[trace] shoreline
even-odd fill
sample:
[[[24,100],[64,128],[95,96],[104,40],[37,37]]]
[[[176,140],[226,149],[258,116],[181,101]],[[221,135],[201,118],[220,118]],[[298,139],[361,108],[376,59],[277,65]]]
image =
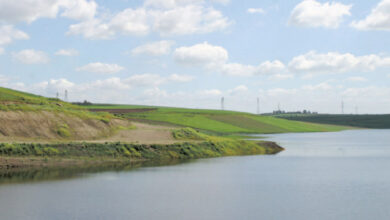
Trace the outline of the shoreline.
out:
[[[52,168],[57,167],[61,168],[83,166],[101,166],[118,164],[151,162],[195,159],[230,156],[257,155],[269,155],[276,154],[285,150],[274,142],[262,141],[226,140],[220,141],[195,141],[163,145],[161,144],[152,144],[148,145],[142,144],[135,144],[115,142],[107,143],[76,143],[50,143],[46,144],[34,143],[0,143],[0,171],[23,169]]]

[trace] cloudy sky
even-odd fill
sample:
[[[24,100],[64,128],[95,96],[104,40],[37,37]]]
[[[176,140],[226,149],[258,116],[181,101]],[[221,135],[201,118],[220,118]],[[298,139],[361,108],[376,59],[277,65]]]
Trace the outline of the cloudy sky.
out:
[[[342,99],[347,113],[390,113],[390,0],[338,0],[334,1],[312,0],[244,0],[20,0],[16,1],[0,0],[0,86],[12,88],[53,97],[59,92],[62,97],[66,88],[69,92],[69,101],[88,100],[92,102],[138,104],[219,109],[221,97],[225,97],[226,109],[256,112],[256,97],[260,98],[261,112],[271,112],[280,104],[282,109],[290,111],[306,109],[330,113],[340,113]]]

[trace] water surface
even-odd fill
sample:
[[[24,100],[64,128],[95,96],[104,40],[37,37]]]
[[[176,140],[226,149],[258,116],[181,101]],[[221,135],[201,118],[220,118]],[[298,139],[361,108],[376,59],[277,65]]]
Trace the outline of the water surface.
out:
[[[313,133],[269,135],[270,139],[284,146],[287,150],[275,156],[256,156],[203,159],[171,166],[147,167],[120,172],[114,171],[82,175],[82,177],[55,181],[31,182],[20,184],[0,184],[0,219],[218,219],[343,219],[390,219],[390,172],[390,130],[353,130],[334,133]]]

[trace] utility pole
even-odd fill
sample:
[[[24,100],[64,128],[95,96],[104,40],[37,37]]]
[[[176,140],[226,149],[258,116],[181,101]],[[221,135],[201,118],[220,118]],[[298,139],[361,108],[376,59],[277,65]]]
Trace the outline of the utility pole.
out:
[[[260,100],[258,96],[257,98],[257,113],[259,116],[260,112]]]
[[[222,97],[221,100],[221,110],[224,110],[225,109],[224,104],[224,97]]]

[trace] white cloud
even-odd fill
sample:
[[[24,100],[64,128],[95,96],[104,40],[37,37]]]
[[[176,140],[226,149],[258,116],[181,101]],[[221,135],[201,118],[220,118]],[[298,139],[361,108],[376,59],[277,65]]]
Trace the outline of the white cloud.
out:
[[[42,64],[47,63],[49,62],[49,58],[45,52],[31,49],[28,49],[17,52],[13,52],[12,55],[14,59],[22,63],[27,64]]]
[[[146,0],[144,4],[146,7],[165,8],[167,9],[182,6],[205,3],[207,1],[205,0]],[[211,0],[211,2],[213,2],[223,4],[225,5],[229,3],[231,1],[229,0]]]
[[[102,23],[101,20],[97,19],[92,19],[76,24],[70,25],[67,35],[82,35],[84,38],[98,40],[103,40],[111,39],[115,36],[116,32],[107,24],[106,23]]]
[[[117,14],[109,21],[108,26],[114,31],[116,31],[126,35],[136,35],[140,36],[148,34],[150,30],[150,27],[148,23],[149,16],[148,11],[142,8],[134,9],[128,8]]]
[[[294,57],[290,62],[288,66],[291,71],[297,73],[307,73],[312,75],[317,74],[341,73],[355,70],[358,71],[373,71],[378,68],[386,66],[390,66],[390,57],[384,57],[374,54],[362,56],[356,56],[352,54],[348,53],[343,54],[336,52],[332,52],[321,54],[314,51],[307,52],[308,53]]]
[[[283,74],[277,73],[278,74],[274,74],[270,76],[269,75],[269,79],[274,80],[285,80],[294,78],[294,75],[292,74],[285,74],[287,73]]]
[[[355,21],[351,23],[351,26],[357,29],[362,30],[381,30],[390,31],[390,0],[381,0],[376,7],[372,9],[370,14],[364,19],[359,21]]]
[[[227,63],[223,65],[220,66],[221,72],[227,75],[238,76],[248,76],[261,75],[265,75],[278,74],[285,71],[285,65],[281,62],[277,60],[273,61],[266,61],[262,63],[257,66],[238,64],[240,63]]]
[[[352,82],[366,82],[367,80],[367,79],[363,77],[356,76],[354,77],[349,77],[345,80],[347,81]]]
[[[244,93],[248,91],[248,87],[244,85],[240,85],[228,91],[228,93],[232,95],[236,95]]]
[[[29,36],[24,32],[14,28],[12,25],[4,25],[0,26],[0,45],[5,45],[10,43],[14,40],[24,40],[29,39]]]
[[[168,35],[184,35],[208,33],[225,29],[232,23],[219,11],[210,6],[206,6],[205,1],[193,1],[152,1],[146,2],[144,7],[134,9],[130,8],[125,9],[119,13],[108,16],[102,16],[87,20],[80,23],[71,25],[68,30],[67,34],[72,35],[81,35],[86,38],[91,39],[111,39],[118,34],[140,36],[146,35],[153,31],[165,36]],[[160,7],[149,7],[158,5]]]
[[[339,26],[345,16],[351,15],[350,10],[353,5],[347,5],[337,2],[329,2],[321,3],[315,0],[304,0],[293,9],[288,24],[293,25],[307,27],[315,27],[336,28]]]
[[[176,49],[174,53],[174,57],[175,61],[181,64],[188,65],[207,65],[205,66],[213,65],[217,65],[225,63],[228,59],[228,53],[223,47],[211,45],[206,42],[188,47],[180,47]]]
[[[133,49],[131,52],[134,55],[140,55],[159,56],[168,54],[171,52],[171,48],[175,42],[171,41],[164,40],[162,41],[153,42],[139,46]]]
[[[266,61],[256,66],[237,63],[228,63],[228,53],[226,49],[219,46],[215,46],[206,42],[204,43],[198,44],[188,47],[181,47],[176,49],[174,53],[174,57],[176,62],[180,64],[191,66],[201,66],[209,70],[216,71],[220,72],[227,75],[236,76],[245,76],[264,75],[279,74],[284,72],[286,68],[284,64],[280,60],[270,61]]]
[[[179,7],[167,10],[161,11],[149,11],[154,20],[152,25],[154,30],[158,32],[163,35],[180,35],[197,34],[208,33],[226,29],[231,23],[221,12],[211,7],[206,7],[202,5],[186,5],[188,6]]]
[[[55,18],[62,9],[63,11],[61,15],[62,16],[74,19],[88,19],[93,17],[96,13],[97,5],[93,0],[88,1],[86,0],[22,0],[15,1],[5,0],[0,0],[0,21],[11,22],[25,22],[30,23],[40,18]]]
[[[79,55],[79,52],[75,49],[62,49],[58,50],[56,53],[55,51],[55,55],[62,56],[75,56]]]
[[[264,14],[265,12],[265,10],[261,8],[249,8],[247,11],[248,13],[253,14]]]
[[[96,62],[97,63],[90,63],[84,66],[80,67],[75,70],[79,71],[83,71],[95,73],[108,74],[113,74],[119,72],[125,68],[117,64],[112,64]]]
[[[222,92],[220,90],[216,89],[211,89],[207,90],[203,90],[196,92],[200,95],[209,96],[218,96],[222,95]]]
[[[168,77],[168,81],[175,82],[179,82],[183,83],[192,81],[194,78],[193,76],[189,75],[182,75],[176,74],[172,74]]]
[[[5,51],[3,47],[2,49],[0,46],[0,55],[4,54]]]
[[[86,20],[91,19],[95,16],[97,9],[98,5],[97,4],[94,0],[87,1],[87,0],[67,0],[60,2],[65,9],[63,13],[61,13],[61,16],[73,19],[80,20]]]

